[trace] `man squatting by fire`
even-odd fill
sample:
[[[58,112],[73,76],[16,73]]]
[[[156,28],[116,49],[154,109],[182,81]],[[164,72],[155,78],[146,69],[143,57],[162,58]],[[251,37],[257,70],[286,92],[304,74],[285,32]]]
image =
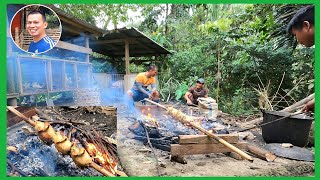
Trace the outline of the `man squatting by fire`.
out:
[[[312,47],[314,44],[314,32],[315,28],[314,23],[314,6],[306,6],[308,7],[301,8],[293,17],[290,21],[287,27],[287,30],[289,33],[294,35],[299,43],[307,47]],[[303,112],[314,111],[314,107],[315,101],[314,99],[305,104],[304,108],[301,110],[305,111]]]
[[[132,89],[128,91],[128,94],[131,98],[132,96],[133,101],[137,102],[138,101],[142,101],[142,103],[145,103],[144,98],[148,98],[154,101],[155,102],[159,102],[159,93],[156,89],[156,79],[155,77],[158,71],[157,67],[153,65],[149,66],[146,72],[139,73],[136,77]],[[151,92],[148,88],[148,86],[151,86]]]
[[[210,91],[206,88],[204,86],[205,83],[203,78],[199,78],[196,82],[195,86],[190,87],[186,93],[185,92],[184,98],[187,102],[188,105],[198,105],[198,98],[201,97],[208,98],[208,93]]]
[[[55,46],[55,42],[53,39],[46,35],[45,28],[47,28],[48,24],[46,21],[46,17],[45,14],[37,10],[32,10],[27,16],[27,23],[26,27],[28,32],[32,37],[33,41],[31,42],[29,47],[28,52],[37,53],[41,53],[47,51],[51,49]]]

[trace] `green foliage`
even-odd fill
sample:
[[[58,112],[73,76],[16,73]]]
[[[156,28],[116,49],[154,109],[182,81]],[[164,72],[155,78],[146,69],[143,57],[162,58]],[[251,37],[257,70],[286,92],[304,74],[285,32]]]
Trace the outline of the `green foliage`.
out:
[[[180,100],[188,87],[192,86],[197,78],[203,77],[209,90],[209,96],[219,98],[219,109],[225,112],[237,115],[248,114],[258,112],[258,102],[259,94],[254,90],[260,88],[264,85],[270,84],[268,91],[270,95],[276,94],[280,97],[284,97],[288,104],[303,98],[314,91],[314,48],[297,48],[294,38],[285,32],[285,28],[292,15],[303,5],[245,4],[150,4],[139,5],[113,4],[101,4],[99,5],[58,5],[68,12],[90,23],[103,22],[103,27],[112,24],[116,27],[119,22],[130,22],[129,11],[139,10],[143,19],[141,23],[136,22],[135,26],[159,44],[170,50],[173,54],[166,57],[157,57],[160,62],[156,63],[161,71],[159,75],[159,91],[163,101]],[[124,73],[124,61],[112,61],[114,68],[108,63],[100,63],[92,61],[96,72],[105,72],[116,71],[120,73]],[[130,72],[141,72],[145,70],[145,63],[138,65],[130,64]],[[218,56],[220,60],[218,75]],[[217,87],[219,80],[219,90]]]
[[[111,63],[105,60],[99,60],[101,61],[97,60],[93,59],[92,61],[91,59],[93,69],[93,73],[112,73],[114,69],[113,68]]]
[[[60,5],[56,5],[61,9],[74,16],[80,19],[89,23],[97,26],[99,23],[99,27],[101,27],[105,29],[110,25],[111,25],[116,29],[119,22],[125,22],[131,20],[128,14],[130,10],[135,11],[137,10],[137,5],[131,4],[58,4]]]
[[[182,83],[176,91],[175,94],[176,98],[175,96],[175,100],[179,100],[182,96],[183,98],[183,95],[187,92],[189,87],[184,83]]]

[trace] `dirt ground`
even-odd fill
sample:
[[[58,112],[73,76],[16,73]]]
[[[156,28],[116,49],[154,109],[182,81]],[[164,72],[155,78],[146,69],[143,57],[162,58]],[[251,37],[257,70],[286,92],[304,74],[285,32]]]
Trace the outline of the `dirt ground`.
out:
[[[170,161],[170,153],[158,149],[154,149],[158,162],[159,166],[157,166],[157,162],[149,146],[137,140],[131,138],[133,133],[128,130],[128,128],[133,122],[127,118],[128,114],[118,113],[118,129],[117,133],[118,147],[118,153],[122,166],[127,174],[130,176],[314,176],[314,162],[308,162],[291,160],[284,158],[277,157],[274,162],[268,162],[254,157],[254,162],[250,162],[245,160],[237,160],[225,155],[221,153],[202,155],[190,155],[185,157],[187,164],[182,164]],[[260,129],[256,129],[253,133],[255,134],[256,138],[249,142],[260,146],[264,144]]]

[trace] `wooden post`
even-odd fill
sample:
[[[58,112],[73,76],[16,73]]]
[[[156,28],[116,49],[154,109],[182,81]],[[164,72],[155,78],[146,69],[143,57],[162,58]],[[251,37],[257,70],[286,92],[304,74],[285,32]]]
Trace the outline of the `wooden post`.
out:
[[[66,80],[67,76],[66,71],[66,62],[63,62],[62,67],[62,86],[63,90],[66,90]]]
[[[52,74],[52,62],[50,61],[48,61],[48,88],[50,93],[53,89]]]
[[[220,76],[220,40],[218,40],[218,67],[217,78],[218,82],[217,83],[217,89],[216,102],[218,103],[219,96],[219,92],[220,88],[219,90]]]
[[[20,59],[18,56],[17,61],[18,78],[19,90],[20,95],[23,94],[23,88],[22,79],[21,68]]]
[[[75,77],[76,88],[78,88],[78,76],[77,65],[78,64],[74,63],[74,67]]]
[[[127,40],[125,40],[125,65],[126,75],[129,75],[130,74],[130,70],[129,67],[130,69],[129,54],[129,41]]]
[[[18,46],[22,48],[21,46],[23,45],[20,45],[19,33],[19,29],[17,26],[15,29],[15,42]]]
[[[89,36],[87,33],[85,36],[85,47],[88,48],[89,48]],[[90,57],[88,53],[86,55],[86,62],[88,62],[89,64],[90,58]]]

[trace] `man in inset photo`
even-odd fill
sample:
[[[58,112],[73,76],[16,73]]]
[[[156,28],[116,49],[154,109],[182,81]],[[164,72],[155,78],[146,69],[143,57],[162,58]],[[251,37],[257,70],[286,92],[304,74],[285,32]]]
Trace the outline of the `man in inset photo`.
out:
[[[26,28],[28,32],[32,37],[33,41],[30,44],[29,49],[28,47],[28,52],[35,53],[41,53],[47,51],[51,49],[55,46],[56,42],[46,34],[45,30],[48,25],[46,21],[46,19],[45,14],[37,10],[35,10],[30,12],[27,16],[27,23]]]

